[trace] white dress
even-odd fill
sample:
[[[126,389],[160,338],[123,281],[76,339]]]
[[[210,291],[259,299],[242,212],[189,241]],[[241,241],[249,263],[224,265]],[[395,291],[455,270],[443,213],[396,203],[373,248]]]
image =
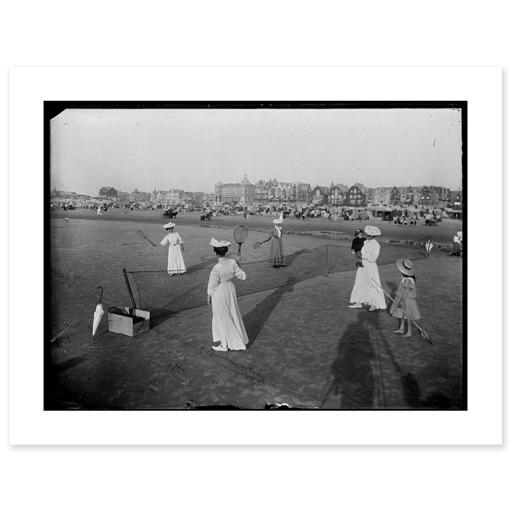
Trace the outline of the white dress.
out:
[[[186,272],[186,268],[183,257],[181,244],[183,243],[181,238],[178,233],[169,233],[160,243],[160,245],[164,246],[169,243],[168,258],[168,265],[167,269],[169,275],[180,274]]]
[[[366,240],[361,251],[363,267],[358,268],[355,283],[351,295],[350,302],[361,303],[368,304],[378,309],[386,309],[386,304],[383,292],[380,291],[381,283],[377,263],[376,264],[380,251],[380,244],[374,239],[372,240]]]
[[[238,265],[235,260],[223,258],[219,258],[219,262],[214,266],[211,272],[208,284],[208,295],[211,299],[213,316],[212,321],[212,334],[214,342],[220,341],[222,346],[232,350],[245,350],[248,342],[249,341],[238,305],[236,295],[236,289],[231,280],[235,277],[242,280],[246,280],[246,274]]]

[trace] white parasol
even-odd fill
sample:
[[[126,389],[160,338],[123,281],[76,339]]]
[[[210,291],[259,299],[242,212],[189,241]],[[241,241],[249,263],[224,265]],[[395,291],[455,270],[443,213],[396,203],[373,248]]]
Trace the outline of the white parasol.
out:
[[[104,313],[104,311],[103,307],[101,303],[102,293],[103,295],[103,289],[102,287],[98,287],[98,289],[101,289],[101,292],[99,300],[95,310],[93,323],[92,332],[92,338],[94,338],[94,336]]]

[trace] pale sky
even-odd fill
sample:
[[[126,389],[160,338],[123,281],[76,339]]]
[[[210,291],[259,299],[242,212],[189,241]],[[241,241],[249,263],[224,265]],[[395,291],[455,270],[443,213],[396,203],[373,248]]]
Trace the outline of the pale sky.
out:
[[[252,184],[261,179],[275,178],[279,181],[299,181],[326,186],[334,182],[351,186],[358,181],[367,187],[436,185],[458,190],[462,186],[461,113],[459,109],[396,109],[81,109],[67,109],[51,121],[51,188],[96,196],[102,186],[111,186],[124,192],[181,189],[188,191],[213,192],[216,181],[225,183],[240,182],[245,173]]]

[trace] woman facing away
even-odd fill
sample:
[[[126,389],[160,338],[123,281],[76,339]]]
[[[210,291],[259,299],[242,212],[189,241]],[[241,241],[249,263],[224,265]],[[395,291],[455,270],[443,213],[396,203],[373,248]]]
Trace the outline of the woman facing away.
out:
[[[365,232],[368,237],[361,250],[361,254],[363,267],[358,268],[354,285],[349,302],[354,303],[348,308],[362,308],[363,303],[370,305],[369,311],[373,312],[379,309],[386,309],[386,304],[384,296],[380,290],[381,285],[377,262],[380,252],[380,245],[375,238],[381,234],[380,228],[372,226],[365,226]]]
[[[168,233],[160,243],[161,246],[169,245],[168,254],[168,263],[167,270],[169,276],[177,275],[187,272],[182,253],[184,250],[184,244],[179,234],[173,232],[175,225],[172,221],[163,226],[167,231]]]
[[[218,258],[218,262],[213,268],[210,274],[207,291],[208,295],[208,302],[212,307],[212,334],[214,342],[220,342],[220,345],[213,345],[212,349],[217,351],[238,350],[245,350],[249,340],[245,329],[236,298],[236,289],[231,280],[235,277],[242,280],[246,280],[246,275],[239,265],[240,257],[236,256],[236,260],[226,258],[230,242],[213,239],[209,242]]]

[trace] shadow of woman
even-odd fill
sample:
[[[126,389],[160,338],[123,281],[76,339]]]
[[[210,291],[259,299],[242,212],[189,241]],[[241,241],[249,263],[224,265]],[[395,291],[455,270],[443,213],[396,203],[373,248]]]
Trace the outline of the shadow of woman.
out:
[[[268,296],[259,303],[249,312],[243,317],[243,320],[249,340],[247,348],[250,348],[257,338],[275,308],[279,303],[285,293],[291,293],[294,288],[295,280],[289,276],[287,284],[276,289]]]
[[[348,325],[339,342],[337,357],[332,364],[331,369],[333,377],[331,386],[322,403],[323,407],[330,395],[340,397],[340,409],[373,409],[374,402],[375,382],[372,362],[375,358],[368,321],[371,316],[367,311],[360,311],[356,321]]]

